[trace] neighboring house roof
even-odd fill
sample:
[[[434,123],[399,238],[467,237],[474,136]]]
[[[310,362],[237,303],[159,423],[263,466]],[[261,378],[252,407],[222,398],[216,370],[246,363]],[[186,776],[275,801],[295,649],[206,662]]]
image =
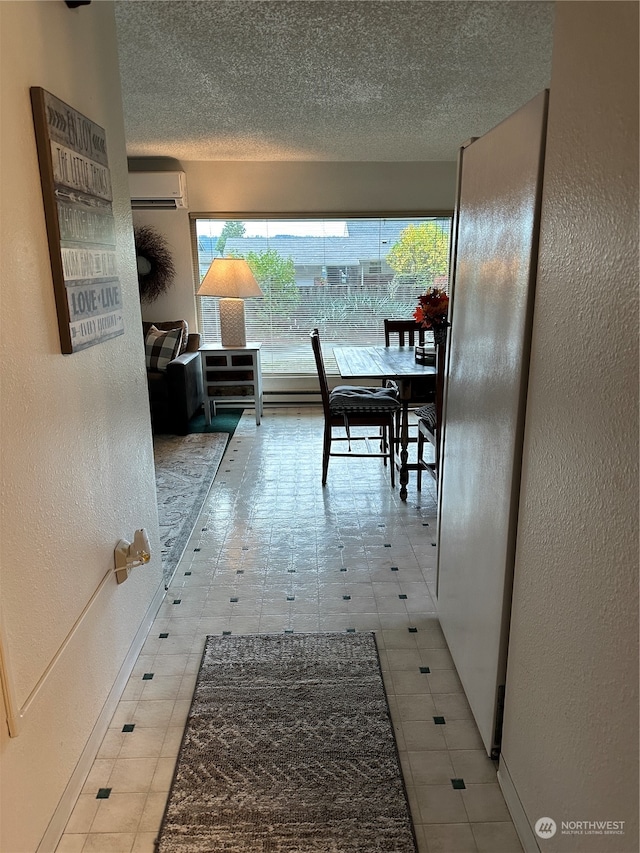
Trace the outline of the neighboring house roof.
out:
[[[364,261],[383,260],[391,247],[397,242],[403,230],[416,220],[347,220],[349,236],[341,237],[303,237],[289,236],[228,238],[225,245],[225,254],[246,256],[249,252],[262,253],[271,250],[275,251],[282,257],[291,258],[296,266],[358,266]]]

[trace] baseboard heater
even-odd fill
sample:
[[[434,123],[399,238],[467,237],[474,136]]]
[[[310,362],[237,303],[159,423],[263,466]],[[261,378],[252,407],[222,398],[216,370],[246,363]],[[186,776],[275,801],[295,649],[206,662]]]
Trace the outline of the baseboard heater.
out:
[[[309,391],[295,390],[291,391],[281,390],[265,391],[263,395],[264,404],[269,406],[278,405],[302,405],[317,406],[322,404],[322,400],[319,391]]]

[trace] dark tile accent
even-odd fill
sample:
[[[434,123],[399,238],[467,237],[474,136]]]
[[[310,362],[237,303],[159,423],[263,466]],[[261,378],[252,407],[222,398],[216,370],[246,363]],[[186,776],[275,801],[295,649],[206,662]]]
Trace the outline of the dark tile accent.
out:
[[[292,634],[294,633],[293,629],[285,629],[284,632],[286,634]]]
[[[230,600],[231,603],[236,603],[238,602],[238,598],[236,597],[231,597]]]
[[[391,569],[389,570],[396,572],[400,569],[399,568],[398,566],[393,566],[389,568]]]
[[[338,549],[343,549],[344,547],[344,545],[342,544],[337,545]]]
[[[127,733],[131,732],[135,729],[135,724],[125,724],[122,729],[122,732]]]
[[[455,778],[457,779],[451,779],[452,787],[457,790],[467,789],[463,779],[459,778]]]
[[[392,547],[390,543],[385,543],[384,546],[386,548],[390,548]]]
[[[206,527],[204,527],[200,529],[202,530],[200,531],[204,532],[208,531],[208,528]]]
[[[399,599],[404,600],[408,599],[407,598],[407,595],[405,594],[399,594]]]
[[[296,569],[290,569],[289,568],[288,573],[296,573]]]
[[[344,595],[343,598],[343,600],[347,600],[345,601],[351,600],[351,596],[349,595]]]
[[[183,574],[186,576],[191,576],[192,574],[192,572],[191,571],[187,571]]]
[[[295,596],[287,596],[286,599],[288,601],[293,601],[295,600]]]
[[[174,599],[173,602],[174,605],[178,605],[181,604],[181,599]]]
[[[201,548],[199,547],[195,548],[194,547],[194,552],[200,552],[201,550]]]
[[[222,634],[223,636],[227,636],[231,635],[232,632],[230,631],[223,631]]]
[[[149,680],[153,679],[154,675],[154,673],[144,673],[142,677],[142,680]]]
[[[249,547],[247,546],[243,546],[242,549],[244,551],[248,551],[249,549]]]
[[[421,667],[419,668],[421,673],[424,674],[429,674],[430,672],[430,668],[427,666],[423,667]]]
[[[340,570],[340,572],[347,572],[347,568],[345,567],[341,567]]]
[[[96,797],[96,799],[105,799],[109,798],[112,789],[110,788],[99,788]]]
[[[434,716],[433,719],[435,724],[438,725],[445,725],[446,721],[444,717],[442,716]]]
[[[418,631],[419,630],[415,627],[409,627],[408,630],[411,633],[417,633]]]
[[[354,628],[347,628],[346,631],[348,633],[355,633],[356,631],[356,629]]]
[[[168,632],[164,632],[159,634],[159,638],[163,639],[168,638],[169,634]]]
[[[431,543],[432,547],[436,547],[436,543]]]
[[[239,575],[244,574],[244,570],[240,569],[241,570],[237,570],[236,573],[237,574]]]

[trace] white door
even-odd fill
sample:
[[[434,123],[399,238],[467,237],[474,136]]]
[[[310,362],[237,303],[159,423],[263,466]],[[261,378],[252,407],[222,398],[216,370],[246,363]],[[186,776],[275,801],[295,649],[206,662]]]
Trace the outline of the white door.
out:
[[[496,755],[500,740],[501,708],[505,679],[525,403],[538,239],[538,228],[548,92],[543,92],[491,131],[462,149],[460,161],[457,239],[448,357],[444,441],[440,487],[437,604],[442,627],[487,751]]]

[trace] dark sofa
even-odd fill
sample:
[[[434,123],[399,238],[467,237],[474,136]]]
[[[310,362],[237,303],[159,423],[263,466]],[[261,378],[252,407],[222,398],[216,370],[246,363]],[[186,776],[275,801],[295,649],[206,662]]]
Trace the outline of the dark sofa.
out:
[[[198,351],[201,339],[198,333],[189,334],[185,321],[171,321],[167,322],[143,322],[144,338],[152,325],[163,331],[184,327],[186,335],[186,343],[183,347],[184,351],[167,364],[166,370],[158,371],[147,369],[147,376],[153,432],[181,435],[187,434],[190,419],[196,414],[203,404],[203,386],[200,356]]]

